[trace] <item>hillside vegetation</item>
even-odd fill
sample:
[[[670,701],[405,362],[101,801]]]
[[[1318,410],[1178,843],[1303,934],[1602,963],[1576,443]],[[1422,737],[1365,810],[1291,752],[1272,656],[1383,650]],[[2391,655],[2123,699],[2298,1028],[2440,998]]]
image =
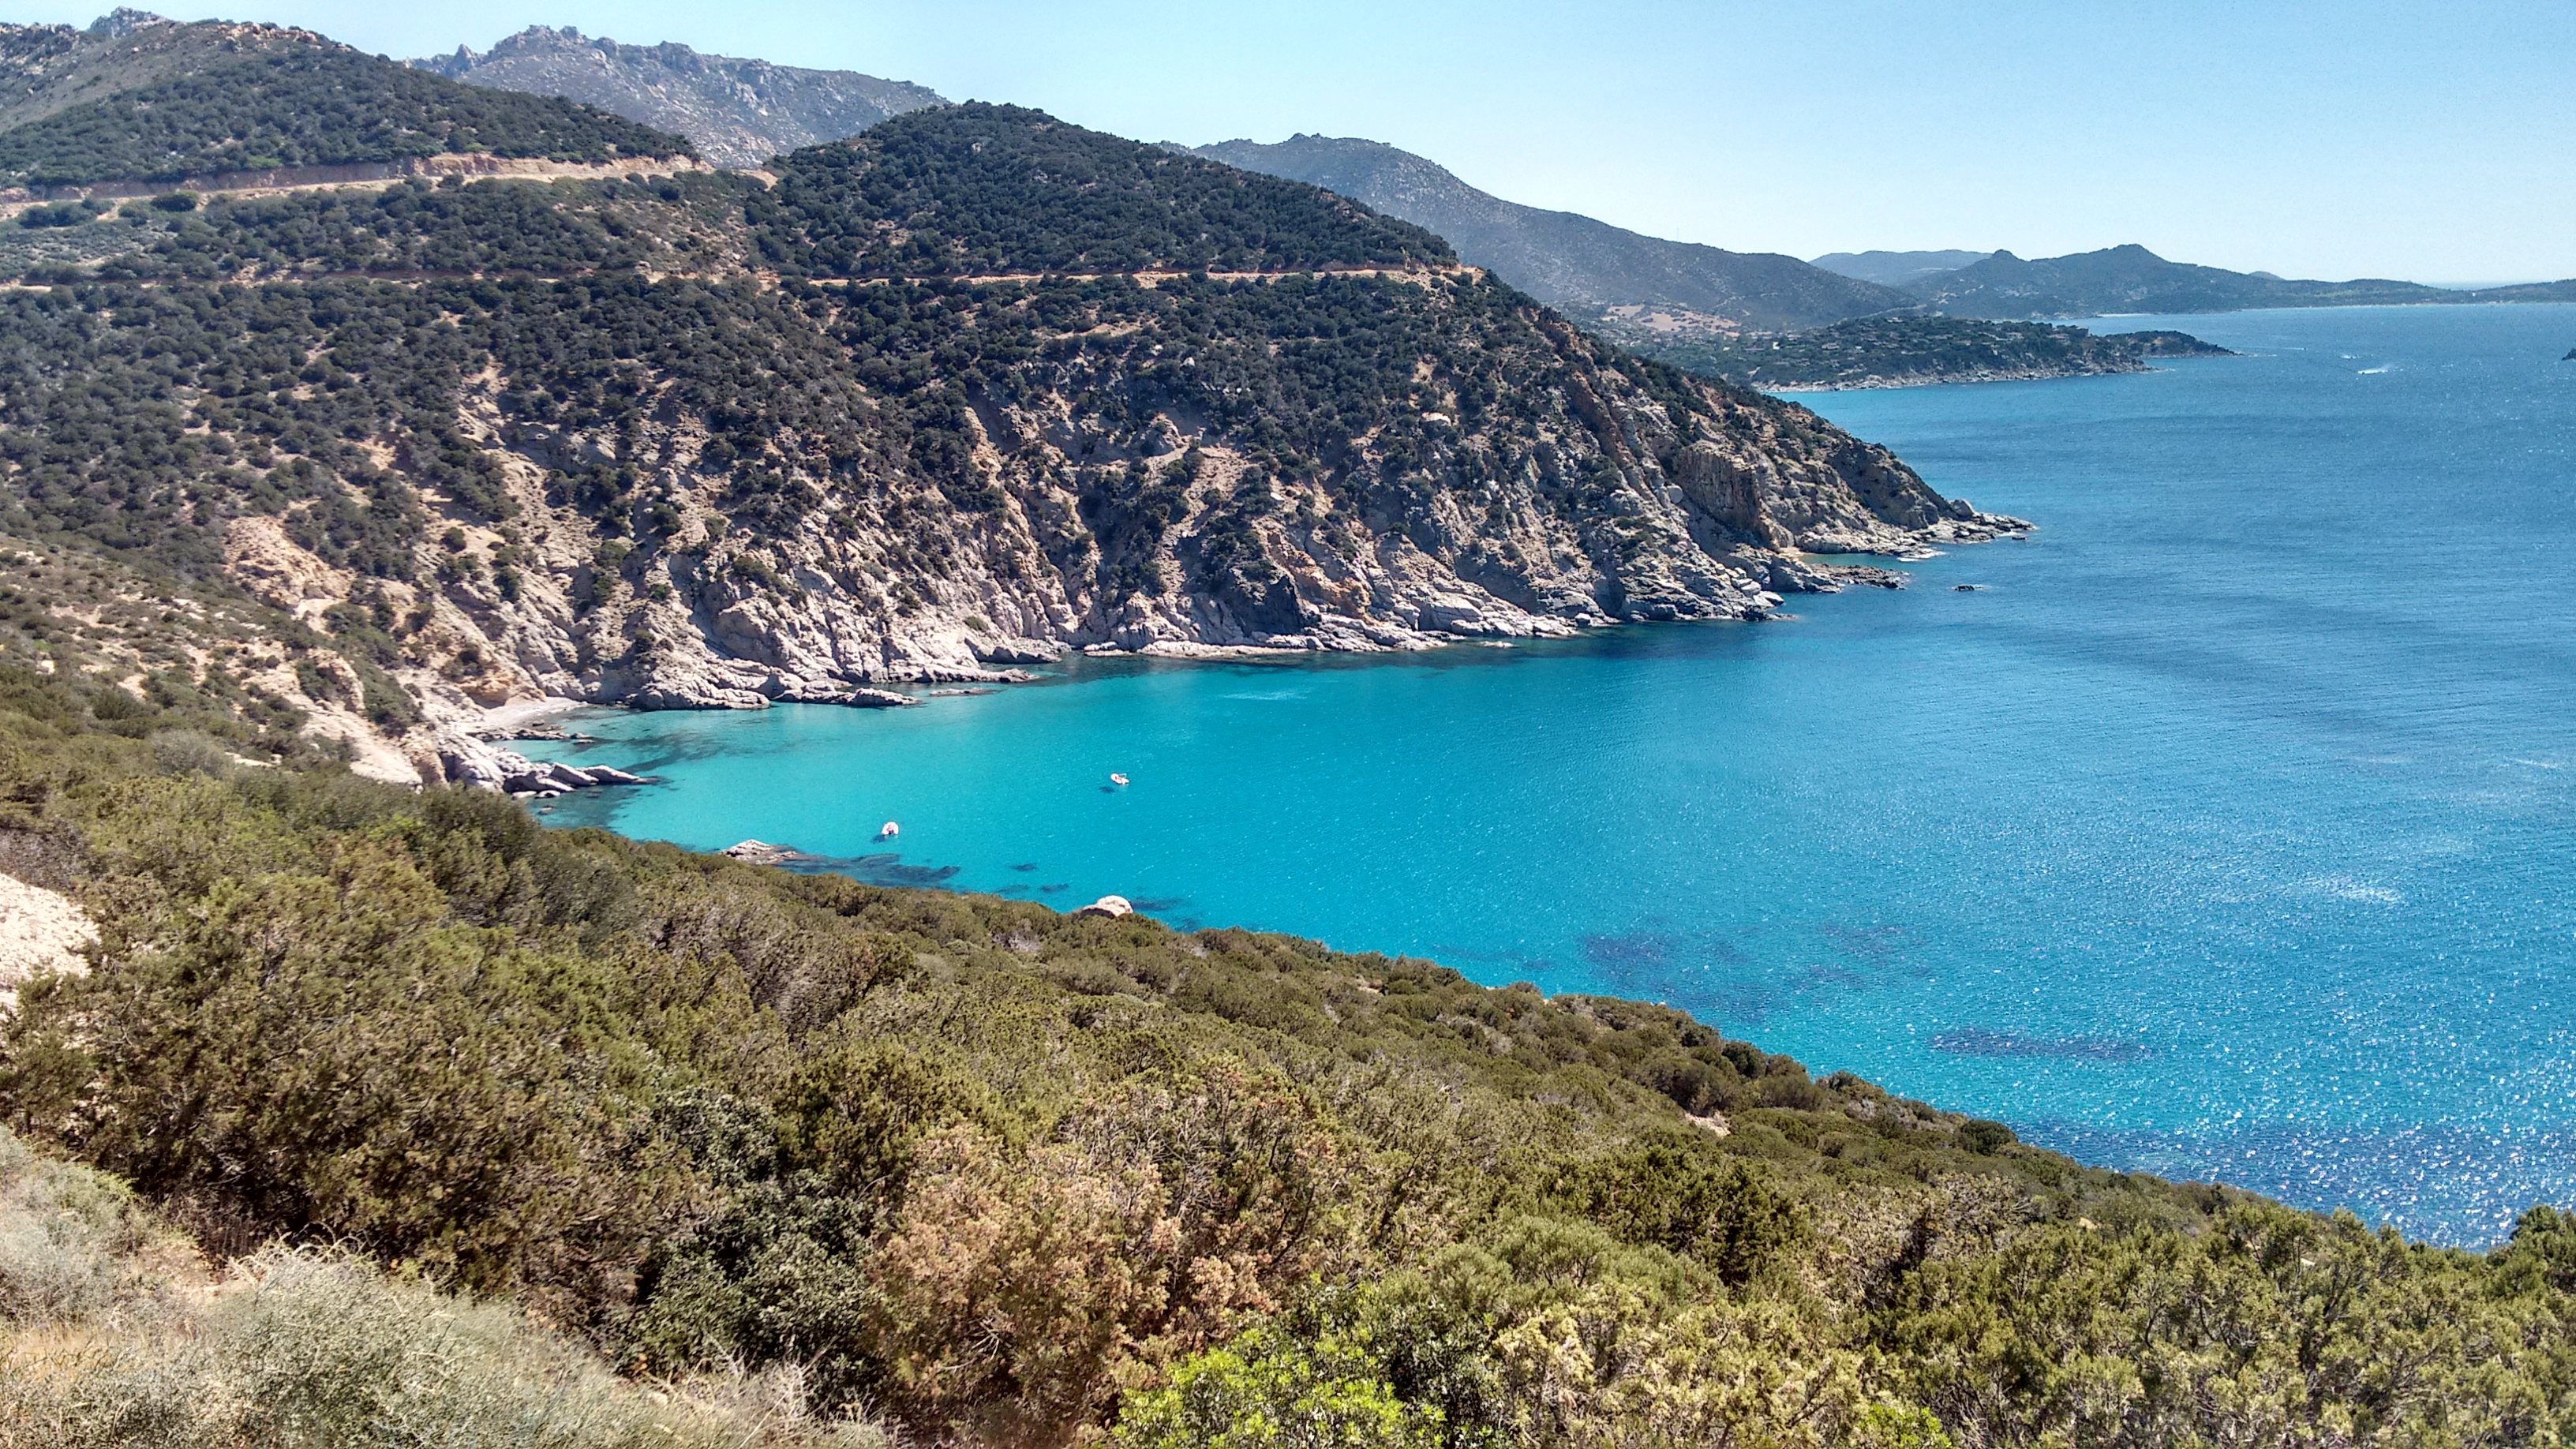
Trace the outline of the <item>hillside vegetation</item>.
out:
[[[637,1373],[796,1370],[815,1413],[855,1406],[932,1442],[1057,1444],[1109,1425],[1130,1445],[1254,1443],[1286,1424],[1332,1425],[1331,1444],[2547,1444],[2570,1424],[2576,1225],[2540,1209],[2493,1255],[2433,1249],[2221,1190],[2092,1170],[1844,1075],[1826,1080],[1660,1006],[1478,987],[1429,962],[1335,953],[1286,937],[1057,916],[1035,905],[785,874],[602,835],[543,831],[505,798],[245,766],[98,686],[13,672],[0,679],[0,853],[13,871],[82,901],[101,933],[87,974],[32,981],[0,1029],[0,1113],[11,1130],[120,1174],[221,1256],[283,1240],[334,1243],[454,1290],[517,1298]]]
[[[579,163],[688,154],[688,142],[594,110],[553,99],[476,89],[342,48],[300,48],[220,65],[75,104],[0,133],[0,181],[43,188],[117,181],[160,183],[227,173],[382,163],[456,152]]]
[[[84,28],[62,25],[0,25],[0,75],[7,83],[0,91],[0,131],[54,115],[70,106],[259,57],[331,49],[334,43],[313,32],[289,27],[223,22],[176,24],[146,12],[120,7]]]
[[[618,1379],[591,1346],[547,1330],[505,1305],[471,1303],[335,1250],[273,1246],[219,1266],[115,1177],[42,1156],[0,1129],[0,1445],[72,1449],[197,1449],[218,1443],[316,1449],[360,1443],[389,1446],[506,1444],[537,1449],[641,1449],[645,1446],[806,1446],[860,1449],[885,1443],[883,1430],[859,1420],[821,1421],[803,1405],[802,1380],[791,1367],[760,1376],[720,1372],[647,1385]]]
[[[1051,272],[1221,271],[1309,271],[1326,268],[1452,266],[1457,259],[1439,238],[1313,187],[1270,185],[1239,169],[1068,126],[1025,108],[972,104],[892,121],[844,145],[820,147],[784,159],[779,186],[755,201],[750,216],[762,258],[807,274],[841,276],[921,276]]]
[[[360,761],[389,778],[444,773],[441,728],[538,691],[640,705],[753,706],[891,682],[990,678],[1068,647],[1378,649],[1652,618],[1762,618],[1785,591],[1838,585],[1796,549],[1894,552],[2018,527],[1934,494],[1900,463],[1804,412],[1621,353],[1454,258],[1436,237],[1326,192],[1139,145],[1003,106],[923,109],[780,162],[775,181],[700,171],[580,181],[426,180],[268,194],[193,193],[34,208],[0,232],[0,270],[32,284],[1,299],[1,532],[187,584],[219,579],[304,627],[240,640],[244,684],[370,731]],[[403,86],[461,87],[409,70]]]

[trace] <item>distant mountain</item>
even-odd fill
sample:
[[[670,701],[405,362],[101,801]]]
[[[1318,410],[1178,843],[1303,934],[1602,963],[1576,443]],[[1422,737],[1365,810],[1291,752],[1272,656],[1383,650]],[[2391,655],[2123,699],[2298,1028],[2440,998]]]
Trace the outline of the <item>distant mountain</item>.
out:
[[[1933,274],[1957,270],[1989,256],[1988,252],[1953,250],[1839,252],[1813,258],[1812,265],[1841,275],[1900,289]]]
[[[2026,260],[2002,250],[1956,270],[1922,278],[1907,287],[1917,299],[1948,315],[1984,318],[2043,318],[2110,314],[2212,312],[2264,308],[2499,300],[2490,295],[2378,278],[2339,282],[2294,280],[2169,261],[2137,244],[2048,259]]]
[[[1738,253],[1701,245],[1652,238],[1581,215],[1522,206],[1485,193],[1425,158],[1373,141],[1300,134],[1276,145],[1237,140],[1196,148],[1195,154],[1248,170],[1324,187],[1440,234],[1469,263],[1490,270],[1541,301],[1598,324],[1615,308],[1664,313],[1670,326],[1699,331],[1792,330],[1913,305],[1915,299],[1894,289],[1842,276],[1785,255]]]
[[[501,41],[487,54],[461,47],[451,56],[410,63],[477,86],[570,98],[690,139],[718,167],[745,170],[806,146],[852,137],[891,116],[947,102],[928,88],[853,72],[779,66],[762,60],[703,55],[677,43],[640,46],[584,37],[576,29],[536,26]]]

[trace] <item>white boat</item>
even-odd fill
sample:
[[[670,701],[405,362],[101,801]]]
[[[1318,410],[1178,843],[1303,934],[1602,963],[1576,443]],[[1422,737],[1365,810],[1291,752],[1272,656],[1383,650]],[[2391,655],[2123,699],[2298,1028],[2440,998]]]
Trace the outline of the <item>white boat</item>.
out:
[[[878,840],[885,840],[892,839],[899,835],[899,826],[897,822],[890,820],[885,822],[877,836]]]
[[[1129,777],[1122,773],[1112,773],[1109,778],[1113,786],[1125,788],[1130,782]]]

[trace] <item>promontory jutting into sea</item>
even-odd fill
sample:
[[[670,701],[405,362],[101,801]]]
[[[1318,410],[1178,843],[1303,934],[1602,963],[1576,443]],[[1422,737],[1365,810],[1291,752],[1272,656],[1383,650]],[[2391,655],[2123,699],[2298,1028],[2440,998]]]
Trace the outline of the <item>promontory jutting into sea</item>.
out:
[[[2576,828],[2576,281],[2302,280],[2252,268],[2343,256],[2440,279],[2576,272],[2554,199],[2479,192],[2480,155],[2543,171],[2576,123],[2518,102],[2576,55],[2576,20],[2507,6],[2455,55],[2430,27],[2352,16],[2298,69],[2259,15],[2132,34],[2116,16],[1596,15],[1622,57],[1513,11],[1466,26],[1328,7],[1109,28],[1033,8],[973,23],[903,11],[688,17],[703,43],[919,72],[910,82],[533,26],[478,52],[425,16],[347,15],[343,38],[253,21],[0,25],[0,1172],[0,1443],[1565,1448],[2027,1449],[2071,1445],[2555,1445],[2576,1436]],[[2039,96],[2113,53],[2172,115],[2110,131]],[[1635,73],[1641,35],[1661,60],[1732,81],[1724,130]],[[2325,134],[2365,74],[2402,135]],[[1827,250],[1967,232],[2083,245]]]

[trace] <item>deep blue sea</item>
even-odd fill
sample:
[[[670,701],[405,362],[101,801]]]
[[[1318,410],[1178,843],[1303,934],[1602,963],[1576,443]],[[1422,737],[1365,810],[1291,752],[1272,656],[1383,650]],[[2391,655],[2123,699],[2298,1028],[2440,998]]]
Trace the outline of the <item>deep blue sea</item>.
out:
[[[1481,980],[1662,999],[1822,1072],[1848,1067],[1905,1094],[2007,1121],[2030,1139],[2104,1165],[2232,1183],[2453,1242],[2489,1242],[2531,1201],[2576,1202],[2576,361],[2576,307],[2334,309],[2112,321],[2103,330],[2176,326],[2244,353],[2133,376],[1804,397],[1860,436],[1890,444],[1942,491],[2039,522],[2034,539],[1961,548],[1914,567],[1912,588],[1795,599],[1787,623],[1637,626],[1566,643],[1250,666],[1073,662],[1048,682],[891,713],[797,706],[747,714],[583,715],[598,743],[549,752],[656,773],[665,784],[566,799],[549,818],[714,848],[753,836],[855,861],[855,872],[1072,905],[1115,891],[1178,925],[1249,925],[1441,960]],[[899,857],[870,843],[885,819],[902,822]]]

